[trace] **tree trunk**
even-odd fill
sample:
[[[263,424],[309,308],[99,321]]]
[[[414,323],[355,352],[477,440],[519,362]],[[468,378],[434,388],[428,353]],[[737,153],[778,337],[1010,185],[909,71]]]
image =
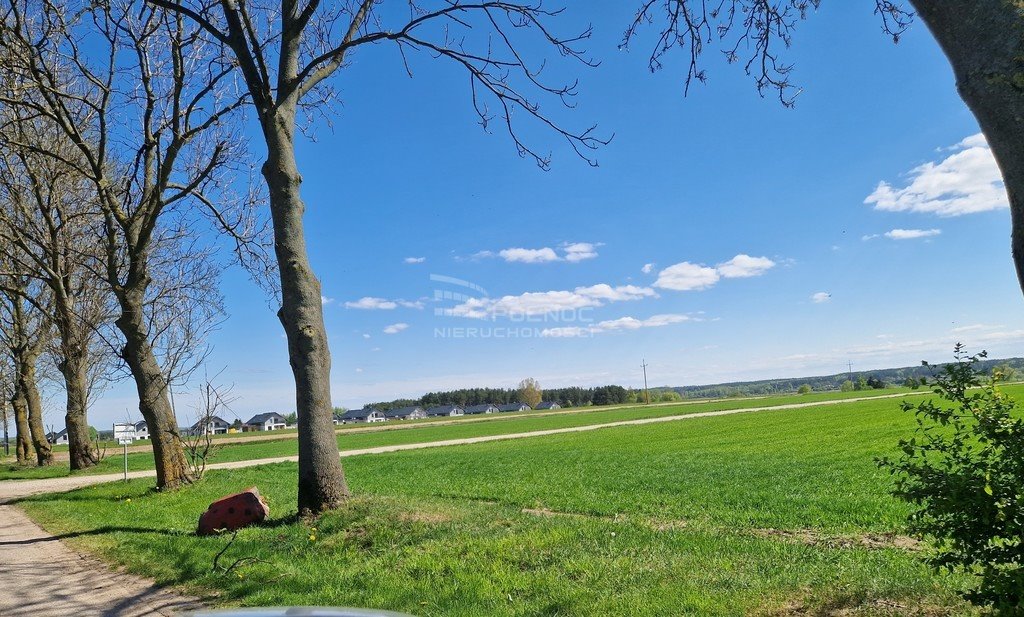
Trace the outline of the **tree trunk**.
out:
[[[323,319],[321,287],[309,264],[303,229],[304,206],[300,194],[301,179],[294,156],[294,111],[285,105],[263,123],[268,145],[268,158],[261,170],[268,185],[275,240],[275,250],[280,273],[282,305],[278,315],[287,336],[290,363],[296,386],[296,411],[298,415],[299,476],[298,481],[298,507],[300,515],[314,514],[336,507],[345,501],[349,495],[339,455],[334,427],[330,383],[331,358]]]
[[[937,40],[951,63],[959,93],[977,119],[1001,170],[1009,201],[1012,225],[1011,242],[1013,258],[1020,286],[1024,291],[1024,0],[910,0]]]
[[[122,354],[134,378],[139,398],[139,409],[148,426],[153,450],[157,477],[157,487],[161,489],[174,489],[191,480],[175,415],[168,399],[168,385],[147,337],[147,330],[143,321],[143,295],[139,292],[118,293],[122,312],[115,323],[126,339]]]
[[[42,417],[43,413],[41,398],[38,389],[36,378],[36,363],[39,357],[32,355],[23,358],[18,367],[18,384],[25,402],[32,444],[36,454],[37,464],[43,466],[51,464],[53,459],[51,446],[47,439]]]
[[[11,400],[11,405],[14,411],[16,428],[16,456],[18,464],[28,464],[31,450],[30,433],[27,408],[24,396],[16,382],[14,395]]]
[[[71,471],[84,469],[95,465],[98,461],[91,444],[86,413],[88,391],[85,358],[78,351],[82,347],[75,345],[64,345],[62,337],[62,345],[64,358],[58,365],[64,379],[66,394],[66,411],[65,420],[68,433],[70,466]]]

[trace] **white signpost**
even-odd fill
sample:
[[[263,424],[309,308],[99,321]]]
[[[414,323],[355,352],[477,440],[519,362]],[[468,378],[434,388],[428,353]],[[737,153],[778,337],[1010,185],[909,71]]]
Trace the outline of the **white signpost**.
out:
[[[128,481],[127,446],[135,440],[136,434],[135,425],[130,423],[120,424],[113,424],[114,439],[124,447],[124,480]]]

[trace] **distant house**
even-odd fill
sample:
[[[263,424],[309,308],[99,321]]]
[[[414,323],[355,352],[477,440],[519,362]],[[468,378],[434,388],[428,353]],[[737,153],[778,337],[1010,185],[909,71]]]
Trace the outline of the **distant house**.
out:
[[[69,442],[67,428],[59,432],[52,432],[47,434],[46,437],[48,442],[53,445],[60,444],[68,444]]]
[[[489,404],[483,404],[466,407],[463,412],[467,415],[487,414],[496,413],[500,410],[495,405]]]
[[[244,424],[249,430],[262,431],[282,430],[287,427],[286,419],[282,415],[275,412],[268,412],[255,415]]]
[[[456,416],[460,416],[464,415],[464,410],[461,406],[455,405],[442,405],[429,408],[425,411],[428,417]]]
[[[342,415],[341,420],[341,424],[360,423],[369,423],[384,422],[388,419],[383,412],[371,407],[366,407],[356,410],[349,410]]]
[[[400,408],[392,409],[384,412],[385,416],[388,420],[404,420],[421,419],[427,417],[426,411],[421,406],[410,406]]]
[[[536,410],[550,410],[559,409],[562,407],[558,403],[554,402],[542,402],[537,405]]]
[[[218,416],[212,416],[205,422],[201,420],[190,427],[189,432],[193,435],[220,434],[226,434],[231,425],[226,421]]]
[[[511,403],[498,406],[498,410],[501,412],[516,412],[529,411],[532,409],[530,406],[523,403]]]
[[[149,439],[150,435],[148,429],[148,425],[146,421],[141,421],[136,423],[135,424],[135,436],[137,440]]]

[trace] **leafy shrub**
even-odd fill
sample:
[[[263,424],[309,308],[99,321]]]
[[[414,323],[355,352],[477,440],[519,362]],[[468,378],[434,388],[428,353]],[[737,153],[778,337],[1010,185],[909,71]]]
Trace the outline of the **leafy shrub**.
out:
[[[895,460],[885,457],[878,462],[895,476],[894,494],[916,507],[909,518],[909,531],[918,537],[934,539],[935,549],[926,559],[936,569],[976,575],[978,584],[967,596],[974,602],[992,605],[1003,614],[1024,614],[1024,426],[1024,420],[1014,412],[1014,402],[999,390],[1000,374],[984,380],[974,366],[986,353],[969,356],[958,343],[954,350],[954,362],[943,367],[930,384],[943,401],[928,400],[915,405],[904,400],[902,410],[914,412],[917,424],[913,436],[899,441],[899,453]]]

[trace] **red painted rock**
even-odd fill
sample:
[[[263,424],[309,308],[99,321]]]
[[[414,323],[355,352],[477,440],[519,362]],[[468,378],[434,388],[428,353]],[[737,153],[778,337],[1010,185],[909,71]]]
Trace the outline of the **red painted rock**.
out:
[[[199,518],[198,535],[211,535],[223,530],[232,531],[262,521],[269,516],[269,509],[255,486],[240,493],[224,497],[210,504],[207,510]]]

